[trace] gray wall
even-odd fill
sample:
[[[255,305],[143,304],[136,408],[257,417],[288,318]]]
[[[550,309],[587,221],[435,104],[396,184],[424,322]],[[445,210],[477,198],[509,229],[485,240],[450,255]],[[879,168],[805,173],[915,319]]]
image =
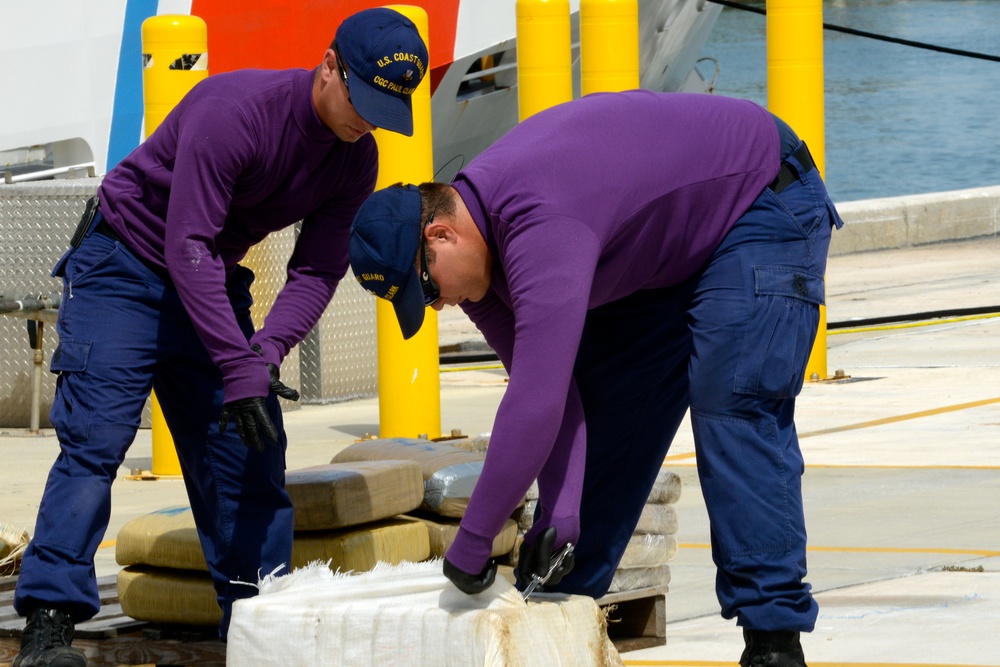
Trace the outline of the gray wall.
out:
[[[49,276],[52,267],[65,250],[87,200],[95,191],[100,179],[78,179],[0,185],[0,296],[15,297],[61,294],[62,282]],[[293,350],[282,366],[282,377],[290,386],[299,387],[304,402],[333,402],[377,394],[377,358],[374,297],[363,290],[349,272],[318,325],[306,340]],[[25,318],[0,315],[0,427],[28,428],[30,420],[32,398],[33,352],[29,345]],[[258,327],[285,280],[285,264],[294,246],[295,228],[289,228],[271,236],[251,250],[244,263],[254,269],[257,276],[253,288],[255,304],[252,312]],[[55,387],[55,376],[48,372],[48,364],[58,340],[54,323],[44,325],[44,368],[40,406],[42,428],[49,425],[48,415]],[[299,404],[285,402],[285,409],[292,409]]]

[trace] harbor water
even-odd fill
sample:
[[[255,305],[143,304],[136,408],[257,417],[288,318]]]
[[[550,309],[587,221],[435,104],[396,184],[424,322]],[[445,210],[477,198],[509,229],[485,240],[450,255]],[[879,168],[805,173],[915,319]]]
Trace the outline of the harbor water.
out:
[[[826,157],[825,177],[833,199],[837,202],[1000,185],[1000,62],[945,53],[828,30],[823,30],[824,46]],[[941,47],[1000,56],[1000,0],[823,0],[823,23]],[[701,54],[716,58],[721,66],[714,93],[767,103],[766,16],[729,7],[723,10]],[[698,70],[709,79],[713,74],[711,62],[701,62]],[[738,0],[747,5],[764,10],[766,1]]]

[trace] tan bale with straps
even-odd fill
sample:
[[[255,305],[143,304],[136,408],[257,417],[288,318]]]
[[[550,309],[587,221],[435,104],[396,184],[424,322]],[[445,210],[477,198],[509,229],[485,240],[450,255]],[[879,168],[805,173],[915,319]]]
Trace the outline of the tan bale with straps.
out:
[[[327,530],[363,524],[384,519],[416,509],[423,502],[424,488],[421,468],[416,462],[402,460],[384,460],[327,464],[286,472],[286,488],[290,496],[294,510],[294,527],[296,531]]]

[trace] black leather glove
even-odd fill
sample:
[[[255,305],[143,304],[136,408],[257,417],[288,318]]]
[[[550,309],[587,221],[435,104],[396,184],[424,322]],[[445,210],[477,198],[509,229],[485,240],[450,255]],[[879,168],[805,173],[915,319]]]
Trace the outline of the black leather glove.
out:
[[[536,540],[533,545],[523,541],[519,551],[518,561],[514,571],[519,588],[524,589],[532,580],[532,574],[544,578],[549,572],[558,557],[558,549],[553,553],[556,540],[556,530],[555,526],[549,526]],[[556,584],[573,569],[575,562],[574,556],[571,551],[552,572],[545,584],[550,585]],[[544,588],[540,585],[534,590],[541,592]]]
[[[482,571],[476,575],[469,574],[461,570],[445,558],[443,566],[443,574],[463,592],[470,595],[478,594],[491,587],[494,583],[497,571],[497,566],[494,560],[490,559]]]
[[[259,452],[264,450],[264,443],[261,437],[261,431],[267,439],[273,443],[277,443],[279,439],[279,434],[266,409],[265,398],[261,397],[252,397],[226,403],[219,417],[219,433],[224,435],[231,419],[235,421],[238,434],[243,443],[249,448]]]
[[[280,370],[275,364],[266,363],[270,378],[269,390],[280,397],[294,401],[299,401],[300,395],[298,391],[285,385],[280,379]],[[263,357],[262,348],[257,344],[253,344],[250,349]]]

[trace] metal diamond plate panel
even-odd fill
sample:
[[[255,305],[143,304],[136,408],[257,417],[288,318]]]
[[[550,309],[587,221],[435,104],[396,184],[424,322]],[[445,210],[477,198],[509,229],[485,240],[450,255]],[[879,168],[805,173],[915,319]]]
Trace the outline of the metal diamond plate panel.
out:
[[[87,200],[96,190],[100,179],[77,179],[0,185],[0,298],[62,294],[61,281],[49,276],[52,267],[66,248]],[[374,301],[348,273],[319,324],[303,343],[291,352],[282,367],[282,380],[301,391],[303,402],[320,403],[372,396],[377,392],[377,350]],[[34,354],[29,342],[26,318],[0,315],[0,427],[27,428],[30,422],[33,399]],[[294,245],[296,229],[290,228],[273,235],[251,250],[243,263],[255,271],[253,318],[259,327],[263,319],[285,281],[285,265]],[[58,341],[54,323],[43,325],[43,368],[39,406],[42,428],[50,426],[48,415],[55,389],[55,376],[48,372],[49,361]],[[286,410],[297,404],[284,401]],[[143,424],[149,424],[148,407]]]

